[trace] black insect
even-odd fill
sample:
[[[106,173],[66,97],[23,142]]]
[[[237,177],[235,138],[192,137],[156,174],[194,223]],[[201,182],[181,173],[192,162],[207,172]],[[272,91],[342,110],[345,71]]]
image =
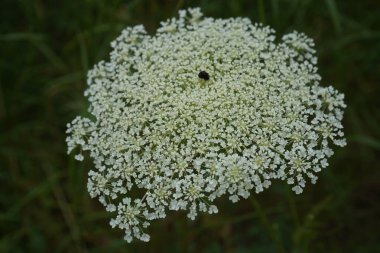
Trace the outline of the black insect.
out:
[[[210,79],[210,78],[209,74],[205,71],[200,71],[198,75],[199,78],[206,80],[206,81]]]

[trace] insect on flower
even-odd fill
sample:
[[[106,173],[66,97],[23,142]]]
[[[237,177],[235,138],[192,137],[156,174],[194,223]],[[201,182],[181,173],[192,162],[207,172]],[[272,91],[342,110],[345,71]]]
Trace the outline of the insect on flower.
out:
[[[200,71],[198,75],[199,78],[206,80],[206,81],[210,79],[210,78],[209,74],[205,71]]]

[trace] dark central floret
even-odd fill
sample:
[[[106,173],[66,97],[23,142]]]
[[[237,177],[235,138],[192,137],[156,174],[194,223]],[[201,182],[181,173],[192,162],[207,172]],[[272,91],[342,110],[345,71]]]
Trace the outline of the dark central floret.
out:
[[[211,79],[210,78],[209,74],[205,71],[201,71],[200,73],[199,71],[198,77],[207,81],[207,80]]]

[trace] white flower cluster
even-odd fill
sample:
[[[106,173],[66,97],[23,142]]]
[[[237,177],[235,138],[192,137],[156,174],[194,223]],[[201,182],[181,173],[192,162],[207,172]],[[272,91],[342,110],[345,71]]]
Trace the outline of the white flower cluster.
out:
[[[295,32],[286,35],[276,43],[273,29],[257,24],[253,24],[246,18],[223,19],[203,18],[199,8],[179,11],[179,16],[162,23],[155,36],[148,35],[142,26],[125,29],[111,45],[113,49],[108,62],[101,61],[88,74],[88,88],[85,93],[90,103],[89,111],[95,119],[77,117],[68,127],[68,152],[79,146],[78,160],[83,160],[82,151],[87,151],[94,161],[94,169],[89,172],[88,189],[92,197],[98,197],[107,210],[116,214],[110,225],[126,230],[125,240],[131,241],[134,237],[147,242],[150,238],[144,231],[151,220],[165,217],[168,210],[187,210],[189,218],[194,219],[199,212],[217,213],[219,209],[212,203],[216,198],[226,194],[232,202],[248,197],[253,190],[258,193],[269,187],[273,179],[281,179],[292,185],[295,193],[301,193],[308,178],[313,183],[317,181],[316,173],[328,166],[327,159],[334,152],[328,147],[332,145],[345,146],[341,123],[345,106],[343,100],[344,96],[331,87],[320,87],[313,41],[305,35]]]

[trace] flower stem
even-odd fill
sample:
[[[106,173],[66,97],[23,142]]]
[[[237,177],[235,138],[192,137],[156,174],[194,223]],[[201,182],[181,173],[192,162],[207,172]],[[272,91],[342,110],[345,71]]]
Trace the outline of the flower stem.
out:
[[[251,203],[257,212],[259,218],[262,224],[266,229],[268,233],[276,245],[277,251],[281,253],[286,253],[281,239],[279,235],[272,225],[271,225],[265,212],[259,202],[258,202],[252,195],[250,199]]]

